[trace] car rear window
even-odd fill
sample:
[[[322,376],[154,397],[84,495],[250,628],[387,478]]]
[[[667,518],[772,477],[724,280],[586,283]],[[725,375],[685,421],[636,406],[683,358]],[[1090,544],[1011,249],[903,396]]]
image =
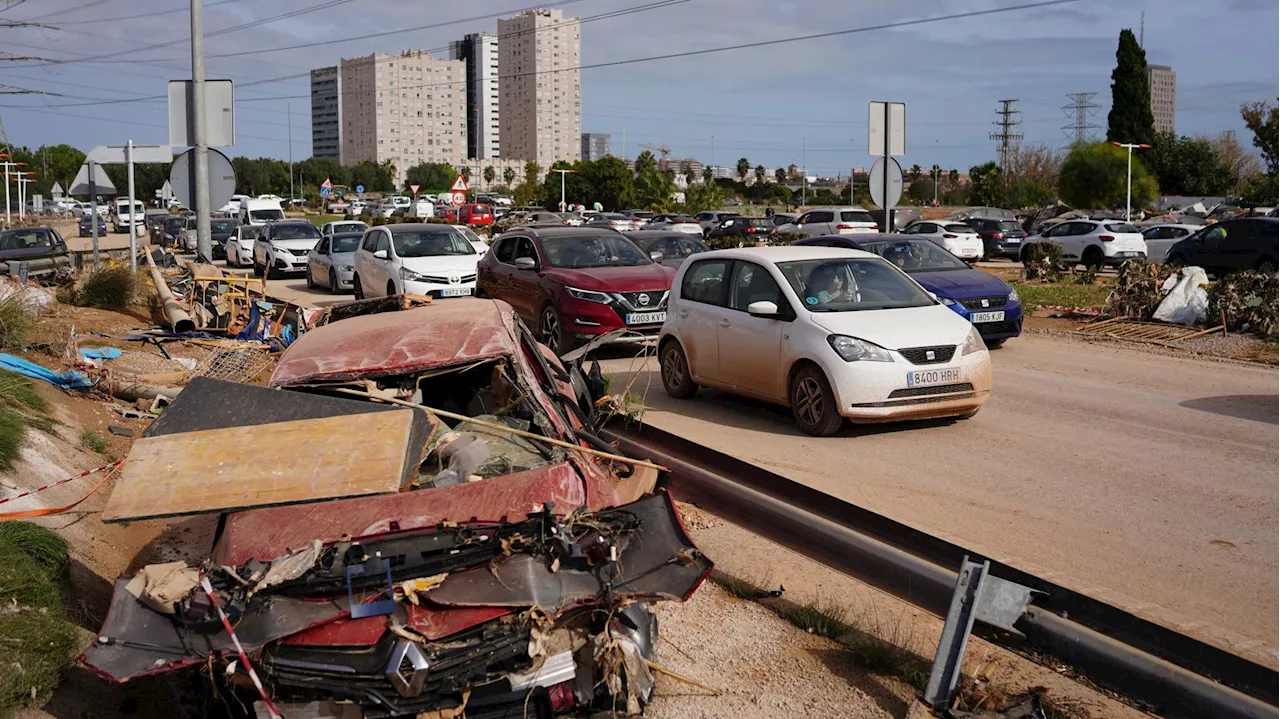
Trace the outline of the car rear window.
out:
[[[952,223],[944,226],[947,232],[972,233],[974,230],[969,225],[958,223]]]
[[[848,222],[874,223],[875,221],[869,212],[865,211],[843,211],[840,214],[841,221]]]
[[[999,231],[1004,232],[1017,231],[1021,230],[1021,226],[1016,221],[1000,221],[998,224]]]
[[[747,222],[749,226],[758,227],[771,228],[774,226],[772,222],[769,218],[749,218]]]
[[[1112,223],[1105,223],[1104,226],[1107,231],[1118,233],[1141,233],[1138,228],[1131,224],[1119,222],[1114,222]]]

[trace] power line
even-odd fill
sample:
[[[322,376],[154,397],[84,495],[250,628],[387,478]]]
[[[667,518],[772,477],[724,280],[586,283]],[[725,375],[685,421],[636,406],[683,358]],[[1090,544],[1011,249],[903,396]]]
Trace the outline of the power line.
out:
[[[189,5],[183,4],[182,6],[164,10],[157,10],[141,14],[87,20],[59,21],[56,26],[60,29],[65,25],[97,24],[105,22],[115,22],[132,19],[147,18],[163,15],[189,12]],[[221,0],[202,4],[204,9],[241,2],[246,0]]]
[[[24,19],[24,21],[33,21],[64,14],[71,13],[112,2],[114,0],[93,0],[82,5],[52,12]]]
[[[1101,127],[1095,123],[1090,122],[1091,118],[1097,115],[1101,106],[1091,101],[1098,93],[1074,93],[1066,95],[1073,101],[1061,108],[1069,119],[1074,118],[1072,122],[1062,127],[1063,132],[1071,142],[1069,146],[1074,146],[1089,143],[1095,138],[1091,131]]]
[[[1000,118],[994,124],[999,128],[999,132],[993,132],[989,135],[989,139],[1000,141],[999,156],[999,163],[1002,173],[1007,177],[1009,173],[1009,153],[1011,144],[1023,138],[1023,134],[1015,131],[1020,122],[1017,116],[1022,112],[1013,108],[1018,99],[1005,99],[999,101],[1002,107],[995,112]]]

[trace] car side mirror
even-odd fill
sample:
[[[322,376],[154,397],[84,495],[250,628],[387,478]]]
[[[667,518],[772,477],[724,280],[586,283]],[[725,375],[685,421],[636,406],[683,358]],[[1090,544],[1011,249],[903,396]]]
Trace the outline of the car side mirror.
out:
[[[649,253],[651,259],[656,262],[660,262],[664,257],[664,253],[660,251],[654,251]]]
[[[387,259],[388,255],[387,251],[383,249],[379,249],[381,250],[377,250],[373,253],[373,257],[380,259]]]
[[[751,316],[770,318],[775,318],[778,314],[778,307],[775,302],[767,301],[759,301],[748,304],[747,311]]]
[[[513,264],[516,268],[524,270],[534,270],[536,267],[536,262],[533,258],[527,257],[519,257],[514,260]]]

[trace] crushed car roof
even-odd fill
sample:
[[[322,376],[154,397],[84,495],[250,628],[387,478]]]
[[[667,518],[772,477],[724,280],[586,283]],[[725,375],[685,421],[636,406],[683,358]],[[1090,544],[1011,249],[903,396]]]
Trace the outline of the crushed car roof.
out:
[[[298,339],[282,357],[269,383],[273,387],[400,375],[514,356],[519,349],[512,307],[504,302],[486,299],[453,299],[422,308],[367,316],[358,322],[342,321],[314,329]]]

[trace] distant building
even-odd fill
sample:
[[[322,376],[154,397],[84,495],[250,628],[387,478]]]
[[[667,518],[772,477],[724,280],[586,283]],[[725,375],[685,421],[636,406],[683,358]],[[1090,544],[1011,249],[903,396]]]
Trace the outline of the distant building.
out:
[[[424,51],[406,51],[398,55],[373,55],[352,59],[343,59],[339,67],[339,80],[342,91],[341,117],[342,163],[354,164],[365,160],[380,164],[388,160],[395,165],[395,184],[403,184],[406,170],[421,163],[434,162],[462,166],[467,162],[467,115],[464,62],[433,59]]]
[[[1148,65],[1148,75],[1150,90],[1150,103],[1154,121],[1154,127],[1157,132],[1175,132],[1176,94],[1176,75],[1170,66],[1162,65]]]
[[[581,157],[581,119],[580,22],[575,18],[566,18],[559,9],[529,10],[513,18],[498,20],[499,66],[503,69],[499,81],[501,111],[499,117],[502,157],[509,159],[533,160],[546,169],[558,160],[573,162]]]
[[[451,42],[449,59],[463,61],[466,66],[467,146],[468,157],[474,159],[500,158],[499,105],[499,55],[498,38],[496,34],[474,33],[466,35],[462,41]]]
[[[581,159],[589,161],[597,161],[611,154],[611,135],[607,133],[581,133]]]
[[[337,65],[313,70],[310,74],[311,91],[312,155],[316,157],[332,158],[341,161],[342,136],[341,129],[341,84]]]

